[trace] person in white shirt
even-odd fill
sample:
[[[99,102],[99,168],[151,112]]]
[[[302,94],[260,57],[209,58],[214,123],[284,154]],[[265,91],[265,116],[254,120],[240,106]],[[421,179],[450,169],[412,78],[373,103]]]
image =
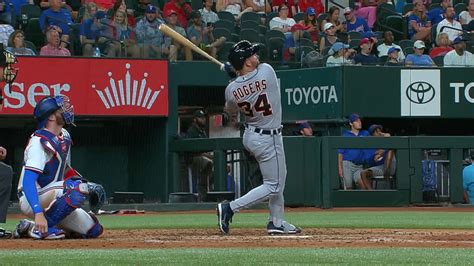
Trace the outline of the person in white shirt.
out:
[[[466,25],[470,23],[474,18],[474,0],[470,0],[469,2],[468,9],[467,11],[462,11],[459,15],[460,22],[462,25]]]
[[[394,37],[392,32],[390,31],[385,31],[383,37],[383,43],[378,46],[377,45],[378,56],[379,58],[383,56],[388,56],[388,50],[393,47],[393,48],[397,48],[399,50],[398,57],[398,61],[404,61],[405,57],[405,56],[400,46],[394,43],[393,44]]]
[[[271,7],[268,1],[266,0],[245,0],[244,2],[246,7],[248,7],[252,8],[252,11],[257,13],[259,14],[263,14],[270,13],[271,11]]]
[[[474,66],[474,55],[468,51],[466,51],[466,44],[464,39],[460,36],[459,36],[452,43],[455,49],[454,50],[447,53],[444,58],[444,66],[459,66],[457,67],[466,66]]]
[[[219,21],[218,15],[214,12],[212,11],[213,1],[214,0],[203,0],[203,8],[198,10],[201,14],[203,22],[204,20],[204,25],[208,25],[210,23],[215,23],[218,19]]]
[[[450,41],[454,41],[454,39],[462,34],[462,27],[461,23],[460,23],[454,19],[455,17],[455,12],[454,8],[450,6],[445,11],[445,19],[440,22],[437,26],[437,35],[441,32],[445,32],[448,34],[449,38]],[[457,30],[449,28],[442,28],[446,26],[459,29],[460,30]]]
[[[335,42],[331,47],[328,53],[331,54],[327,59],[326,64],[327,67],[335,66],[348,65],[352,65],[353,63],[352,59],[350,59],[351,56],[355,54],[355,50],[351,49],[348,49],[350,45],[344,44],[341,42]]]
[[[269,23],[269,28],[272,30],[278,30],[283,32],[284,33],[290,32],[291,31],[291,27],[296,24],[295,20],[293,18],[289,18],[288,15],[289,11],[288,7],[284,4],[283,4],[278,7],[279,16],[273,18]]]

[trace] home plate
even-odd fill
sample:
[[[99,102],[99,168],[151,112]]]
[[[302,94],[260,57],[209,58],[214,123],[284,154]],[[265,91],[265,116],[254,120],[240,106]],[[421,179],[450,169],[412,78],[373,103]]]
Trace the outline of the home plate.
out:
[[[272,238],[276,238],[293,239],[307,239],[312,238],[312,236],[304,235],[271,235],[267,237]]]

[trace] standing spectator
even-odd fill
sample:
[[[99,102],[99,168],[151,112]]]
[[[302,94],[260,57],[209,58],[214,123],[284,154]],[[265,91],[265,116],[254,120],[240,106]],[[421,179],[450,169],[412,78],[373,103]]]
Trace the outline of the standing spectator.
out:
[[[470,154],[471,165],[468,166],[463,169],[463,182],[464,198],[466,203],[471,204],[474,206],[474,151],[472,150],[471,149]]]
[[[294,15],[298,13],[298,7],[294,0],[272,0],[271,3],[273,12],[278,12],[279,7],[283,4],[287,5],[289,9],[288,17],[293,18]],[[301,10],[301,12],[304,12],[304,10]]]
[[[71,56],[70,51],[66,48],[60,46],[60,30],[58,27],[54,26],[50,26],[47,31],[46,34],[47,40],[47,44],[41,48],[40,53],[41,56]]]
[[[0,223],[5,223],[7,214],[10,197],[12,182],[12,175],[0,175]],[[7,152],[5,148],[0,146],[0,168],[9,168],[9,171],[11,171],[11,167],[2,162],[6,158]],[[0,238],[10,238],[12,233],[0,227]]]
[[[337,6],[333,6],[329,8],[328,14],[328,18],[325,20],[323,20],[320,26],[322,31],[324,26],[327,23],[331,23],[335,26],[336,30],[336,32],[344,32],[345,30],[344,24],[339,21],[340,10]]]
[[[451,0],[442,0],[440,4],[440,7],[431,9],[427,14],[428,18],[431,22],[432,26],[435,26],[442,21],[445,17],[446,9],[449,7],[451,7]]]
[[[58,26],[61,30],[61,38],[62,42],[59,44],[64,48],[68,44],[69,38],[70,26],[72,25],[71,12],[65,8],[62,8],[62,4],[61,0],[49,0],[50,7],[42,12],[39,21],[40,27],[44,32],[51,26]]]
[[[434,58],[438,56],[443,56],[447,54],[449,52],[453,50],[453,49],[450,45],[449,47],[450,41],[447,33],[443,32],[440,32],[436,37],[436,47],[432,48],[429,54],[430,58]]]
[[[207,25],[210,23],[214,24],[218,19],[219,21],[218,15],[214,12],[212,10],[213,4],[213,0],[203,0],[203,8],[198,10],[201,14],[202,20],[203,20],[205,25]]]
[[[398,61],[402,61],[406,58],[405,57],[404,53],[401,51],[401,47],[393,42],[394,38],[393,33],[390,31],[385,31],[383,35],[383,43],[378,46],[377,45],[378,57],[387,56],[388,54],[388,50],[391,48],[397,48],[398,50],[398,57],[399,55]]]
[[[454,41],[454,39],[462,34],[462,28],[461,24],[457,21],[455,19],[455,12],[453,7],[448,7],[445,11],[445,19],[442,20],[437,26],[437,35],[441,32],[445,32],[448,34],[449,38],[450,41]],[[449,28],[444,28],[445,26],[455,28],[459,30],[457,30]]]
[[[426,48],[424,42],[420,40],[419,40],[414,43],[414,54],[408,54],[405,60],[405,65],[408,66],[436,66],[432,59],[427,55],[424,54],[424,49]]]
[[[298,0],[298,5],[301,12],[305,12],[308,8],[312,7],[315,11],[317,16],[325,12],[325,8],[321,0]]]
[[[165,48],[166,46],[169,50],[169,55],[170,61],[176,61],[178,58],[178,54],[180,51],[184,51],[185,59],[187,61],[192,61],[192,50],[188,47],[184,47],[180,44],[176,42],[167,35],[164,39]],[[167,13],[165,12],[167,23],[168,26],[183,36],[187,38],[186,31],[182,27],[178,26],[178,16],[176,12],[172,9],[168,9]]]
[[[469,0],[468,10],[466,11],[462,11],[459,15],[460,23],[463,25],[468,25],[474,18],[474,0]],[[474,29],[469,29],[470,31],[474,30]]]
[[[207,152],[193,155],[192,166],[194,173],[199,172],[197,183],[197,190],[201,201],[205,201],[209,187],[213,186],[212,185],[213,155]],[[206,127],[206,114],[201,110],[197,110],[194,115],[193,121],[191,125],[188,129],[186,134],[186,138],[208,138],[205,127]]]
[[[106,13],[103,11],[98,11],[93,18],[85,20],[82,22],[80,30],[80,40],[82,47],[83,52],[83,56],[90,57],[94,55],[94,48],[99,48],[99,52],[101,53],[107,54],[108,57],[115,57],[116,55],[115,46],[112,42],[112,33],[107,34],[108,31],[111,31],[111,25],[107,24],[104,20],[106,17]]]
[[[383,176],[387,179],[395,175],[396,167],[396,159],[393,150],[377,149],[367,149],[364,151],[364,155],[366,163],[369,167],[368,169],[364,169],[360,174],[360,185],[361,189],[372,190],[370,179],[376,176]],[[368,130],[370,135],[373,137],[390,137],[390,133],[384,133],[382,125],[371,125]]]
[[[366,38],[365,38],[360,41],[360,50],[361,48],[360,54],[355,55],[354,60],[354,64],[369,65],[375,65],[378,63],[378,59],[375,55],[371,54],[372,49],[375,43],[372,39]]]
[[[316,18],[316,14],[314,8],[310,7],[309,7],[306,12],[305,18],[303,22],[303,24],[307,27],[309,27],[307,31],[311,36],[311,39],[316,46],[317,44],[319,32],[319,27],[318,22]]]
[[[305,136],[313,136],[313,130],[311,126],[308,122],[303,122],[299,124],[298,131],[298,135]]]
[[[344,15],[346,19],[346,28],[347,32],[352,32],[350,31],[358,32],[362,33],[364,37],[369,37],[369,34],[372,34],[371,28],[370,28],[365,20],[361,18],[356,16],[354,11],[350,7],[346,7],[344,10]]]
[[[114,19],[111,25],[113,30],[113,43],[115,55],[110,55],[115,57],[120,56],[129,56],[133,58],[139,57],[140,52],[136,42],[135,34],[130,26],[128,26],[127,16],[126,13],[118,9],[115,13]]]
[[[266,0],[244,0],[244,3],[246,7],[250,7],[252,10],[252,11],[257,13],[263,16],[267,13],[271,12],[271,7],[268,1]]]
[[[353,182],[360,183],[360,173],[363,169],[364,158],[363,157],[363,150],[359,149],[338,149],[338,172],[341,179],[344,190],[353,188]],[[362,122],[358,114],[352,113],[348,118],[351,129],[343,132],[342,136],[347,137],[360,137],[369,135],[367,131],[362,129]]]
[[[336,33],[336,29],[335,26],[331,23],[326,23],[324,26],[324,35],[321,37],[319,47],[320,51],[324,54],[326,47],[330,47],[337,42],[341,42],[342,41],[337,38],[335,31]]]
[[[453,42],[454,50],[447,53],[444,58],[444,66],[474,66],[474,58],[473,54],[468,51],[466,51],[466,45],[465,40],[461,37],[463,36],[458,36]]]
[[[355,16],[362,18],[367,21],[369,27],[372,29],[375,23],[376,19],[376,10],[378,5],[385,2],[385,0],[359,0],[359,1],[355,3],[360,5],[356,9]]]
[[[8,45],[8,41],[11,34],[15,31],[13,27],[5,22],[4,22],[0,20],[0,43],[2,43],[4,47],[7,47]]]
[[[188,24],[188,19],[193,10],[191,6],[183,0],[171,0],[165,4],[163,8],[163,12],[166,14],[171,14],[171,11],[175,13],[179,22],[179,26],[183,28],[187,28]]]
[[[143,55],[144,58],[152,57],[155,58],[161,58],[161,54],[163,53],[162,48],[163,35],[159,29],[159,26],[165,22],[158,18],[157,9],[154,5],[148,5],[145,13],[145,17],[138,22],[135,30],[138,42],[142,47],[144,52]]]
[[[326,62],[326,66],[328,67],[335,66],[347,65],[351,65],[353,64],[352,57],[354,53],[355,55],[355,50],[351,49],[349,49],[349,45],[344,44],[340,42],[335,42],[332,46],[328,54],[331,54],[328,58]]]
[[[15,30],[10,36],[6,50],[15,55],[34,56],[36,55],[35,51],[32,50],[26,47],[25,48],[24,36],[24,32],[21,30]]]
[[[215,58],[218,51],[226,41],[226,37],[221,37],[216,40],[213,35],[213,27],[212,23],[209,25],[203,25],[203,22],[201,18],[201,13],[197,11],[194,11],[191,16],[192,25],[188,26],[187,33],[188,39],[192,42],[197,46],[200,47],[208,53]]]
[[[399,60],[399,54],[401,51],[400,49],[395,47],[391,47],[388,51],[387,54],[388,58],[387,59],[387,63],[386,61],[385,66],[403,66],[403,61]]]
[[[117,0],[113,6],[111,10],[112,17],[115,18],[115,14],[119,11],[125,13],[128,26],[133,28],[136,24],[136,20],[133,13],[133,10],[128,8],[127,7],[125,0]]]
[[[408,18],[409,27],[408,31],[409,37],[414,40],[429,41],[431,40],[431,20],[430,22],[426,13],[426,8],[421,0],[413,0],[414,8],[412,14]]]

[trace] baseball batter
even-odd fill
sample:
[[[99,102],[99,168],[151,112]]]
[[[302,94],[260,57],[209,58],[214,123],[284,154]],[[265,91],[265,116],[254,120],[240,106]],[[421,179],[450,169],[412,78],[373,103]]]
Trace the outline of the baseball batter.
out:
[[[43,98],[36,106],[34,110],[34,115],[39,124],[38,129],[32,135],[25,150],[24,159],[24,164],[22,169],[18,187],[19,204],[22,212],[27,216],[34,219],[34,223],[27,219],[21,220],[14,233],[14,238],[31,237],[37,239],[59,239],[64,238],[66,234],[83,238],[96,238],[102,234],[103,229],[94,215],[88,213],[81,208],[89,192],[89,187],[70,166],[70,155],[71,139],[69,134],[63,127],[67,124],[72,124],[74,120],[73,106],[66,96],[56,96]]]
[[[296,234],[302,230],[284,221],[284,200],[283,193],[287,174],[284,149],[283,147],[281,119],[282,114],[281,107],[281,98],[276,75],[272,67],[264,63],[260,64],[257,54],[259,46],[244,40],[239,42],[232,47],[229,54],[229,61],[238,74],[237,78],[227,86],[225,93],[226,103],[225,111],[233,115],[240,110],[245,114],[246,125],[243,140],[244,147],[257,159],[263,178],[263,184],[253,189],[243,196],[231,202],[220,202],[217,207],[219,230],[225,234],[229,233],[229,224],[234,213],[268,198],[270,214],[267,230],[269,234]]]

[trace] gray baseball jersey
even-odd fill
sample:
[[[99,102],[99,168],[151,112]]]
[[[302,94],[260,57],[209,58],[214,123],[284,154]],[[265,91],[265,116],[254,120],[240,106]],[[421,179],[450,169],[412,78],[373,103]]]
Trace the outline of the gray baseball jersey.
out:
[[[273,69],[270,65],[262,63],[253,71],[244,75],[239,77],[227,86],[225,94],[226,98],[226,108],[232,110],[238,109],[244,113],[246,117],[246,123],[251,127],[247,127],[243,136],[243,143],[245,148],[256,158],[263,176],[263,184],[253,189],[243,196],[230,202],[230,206],[233,211],[238,211],[243,208],[249,207],[254,204],[269,198],[270,221],[277,227],[284,227],[290,225],[284,221],[284,199],[283,195],[286,179],[286,163],[281,132],[273,129],[280,129],[281,125],[281,98],[276,75]],[[254,128],[265,129],[265,133]]]
[[[281,97],[275,72],[271,66],[263,62],[253,71],[237,78],[226,87],[225,96],[228,108],[235,109],[240,109],[245,115],[247,124],[262,129],[273,129],[281,127]]]

